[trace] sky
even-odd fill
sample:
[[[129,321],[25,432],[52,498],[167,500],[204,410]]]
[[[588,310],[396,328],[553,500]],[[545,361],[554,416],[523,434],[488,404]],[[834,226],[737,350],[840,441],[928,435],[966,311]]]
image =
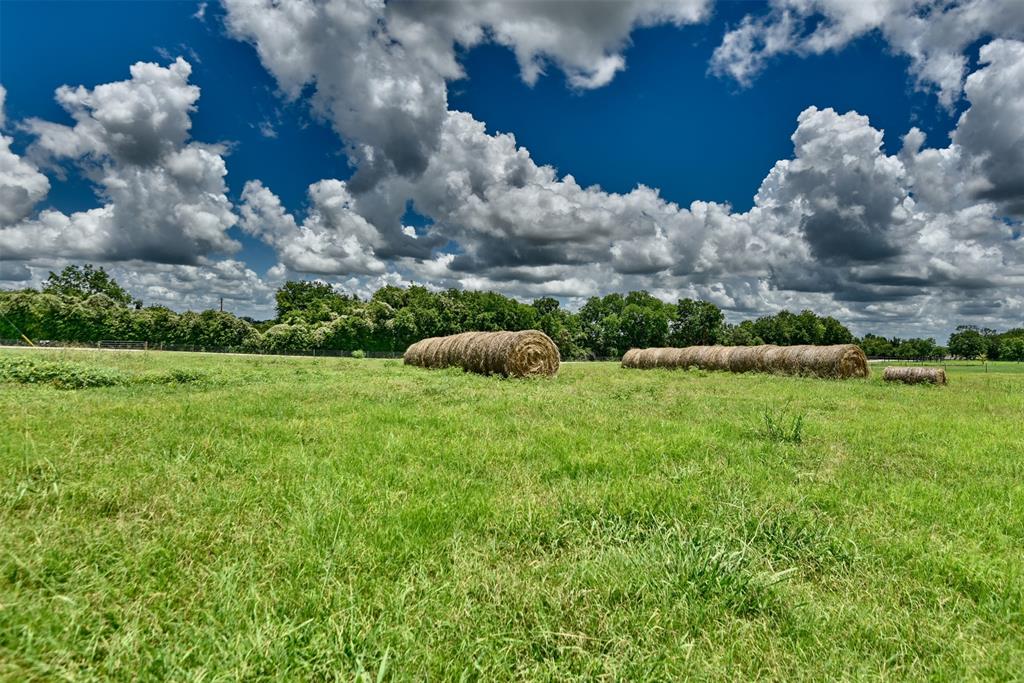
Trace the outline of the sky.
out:
[[[552,295],[573,308],[590,296],[644,288],[667,302],[688,296],[713,301],[733,322],[789,308],[836,316],[858,333],[945,338],[960,323],[1006,329],[1024,324],[1024,4],[1018,0],[774,0],[768,3],[685,0],[510,2],[229,0],[217,2],[0,2],[0,289],[34,286],[67,263],[100,263],[145,303],[203,310],[218,303],[243,316],[272,317],[274,290],[287,279],[319,279],[363,297],[385,284],[496,290],[523,300]]]

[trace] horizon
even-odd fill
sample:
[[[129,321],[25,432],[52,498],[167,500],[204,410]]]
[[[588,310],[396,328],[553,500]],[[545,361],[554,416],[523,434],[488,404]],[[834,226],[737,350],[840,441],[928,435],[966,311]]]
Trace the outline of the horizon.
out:
[[[524,302],[552,295],[571,311],[593,296],[644,290],[669,304],[686,297],[714,302],[732,324],[789,309],[835,317],[857,335],[946,339],[961,324],[1008,330],[1024,325],[1024,4],[1003,0],[933,3],[917,14],[889,8],[869,16],[842,7],[684,0],[651,6],[628,3],[439,4],[435,3],[302,7],[231,1],[216,3],[0,3],[0,290],[39,286],[50,271],[88,262],[105,267],[133,296],[177,310],[215,308],[220,297],[235,314],[263,320],[273,316],[273,291],[287,280],[318,280],[363,298],[384,285],[495,291]]]

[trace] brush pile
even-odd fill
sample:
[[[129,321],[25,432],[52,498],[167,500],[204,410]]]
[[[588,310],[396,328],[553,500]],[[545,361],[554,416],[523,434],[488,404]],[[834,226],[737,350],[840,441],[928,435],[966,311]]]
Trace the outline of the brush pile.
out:
[[[942,368],[926,367],[914,367],[890,366],[883,371],[883,380],[889,382],[898,382],[908,384],[913,384],[928,383],[940,385],[946,385],[947,381],[946,374]]]
[[[839,379],[869,376],[869,371],[866,356],[858,346],[850,344],[818,346],[809,345],[789,346],[762,345],[756,346],[697,346],[681,348],[662,348],[632,349],[625,354],[622,360],[622,367],[643,369],[656,368],[684,368],[693,367],[706,370],[738,372],[760,372],[791,375],[806,375],[818,377]]]
[[[405,364],[429,368],[460,367],[467,371],[483,374],[496,374],[515,377],[538,375],[552,376],[557,373],[560,361],[559,349],[545,333],[535,330],[513,332],[468,332],[449,336],[424,339],[410,346],[403,356]]]

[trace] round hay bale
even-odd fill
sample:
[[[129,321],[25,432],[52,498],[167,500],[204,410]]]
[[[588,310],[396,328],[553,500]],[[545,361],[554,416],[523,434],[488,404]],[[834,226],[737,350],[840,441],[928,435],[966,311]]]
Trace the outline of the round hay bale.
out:
[[[914,384],[927,383],[939,385],[947,385],[947,379],[944,369],[932,367],[914,367],[888,366],[883,372],[883,380],[889,382],[898,382],[908,384]]]
[[[783,347],[772,345],[746,346],[697,346],[678,349],[667,348],[631,349],[623,358],[622,367],[642,369],[656,367],[677,368],[696,367],[706,370],[741,372],[763,372],[792,375],[807,375],[828,378],[868,377],[869,371],[866,357],[861,349],[855,345],[814,346],[808,345]]]
[[[428,338],[415,343],[408,348],[403,356],[404,363],[429,368],[460,367],[467,371],[479,373],[518,377],[537,375],[553,376],[557,373],[560,361],[558,348],[545,333],[535,330],[513,332],[470,332],[442,337]]]
[[[622,367],[630,368],[637,367],[640,361],[643,350],[634,348],[630,348],[623,356],[621,362]]]
[[[621,363],[622,367],[642,369],[663,368],[673,369],[686,367],[693,364],[683,355],[690,349],[665,347],[663,348],[631,349],[624,354]]]

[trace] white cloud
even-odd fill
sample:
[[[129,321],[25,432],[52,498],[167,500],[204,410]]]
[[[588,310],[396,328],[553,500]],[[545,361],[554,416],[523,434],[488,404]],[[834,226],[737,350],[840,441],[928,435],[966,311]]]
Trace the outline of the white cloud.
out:
[[[0,134],[0,227],[16,223],[29,215],[38,202],[48,194],[50,187],[49,180],[30,163],[20,157],[11,150],[12,138]],[[0,131],[4,130],[6,122],[5,113],[6,89],[0,84]],[[0,248],[0,259],[5,255]]]
[[[570,300],[615,289],[646,288],[662,296],[701,296],[748,315],[783,306],[808,306],[866,323],[904,316],[904,328],[933,329],[950,310],[966,310],[972,300],[1019,281],[1021,245],[999,213],[1017,191],[1007,167],[1017,168],[1016,42],[994,43],[981,52],[986,67],[966,81],[971,105],[949,147],[929,150],[918,131],[912,131],[898,156],[882,150],[882,134],[862,115],[810,107],[797,120],[793,158],[778,162],[762,183],[750,212],[733,213],[728,206],[700,201],[682,208],[642,185],[625,194],[579,185],[573,177],[536,163],[511,135],[491,135],[469,114],[447,110],[446,82],[463,76],[453,49],[492,40],[515,51],[524,81],[534,82],[549,64],[561,69],[573,87],[600,87],[622,68],[629,32],[639,25],[699,21],[704,3],[671,6],[609,3],[600,11],[578,3],[401,3],[384,6],[228,3],[228,22],[236,35],[252,42],[284,92],[296,97],[306,84],[315,84],[314,105],[345,140],[357,174],[344,185],[342,228],[324,227],[324,211],[313,198],[308,218],[300,224],[274,198],[260,210],[255,187],[250,200],[264,227],[250,229],[274,246],[286,269],[369,280],[383,275],[358,275],[374,268],[400,280],[499,290],[521,297],[554,294]],[[716,67],[745,81],[774,53],[824,53],[879,28],[897,51],[909,55],[918,81],[936,85],[946,103],[960,93],[964,46],[989,30],[1014,31],[1015,7],[1001,25],[993,18],[1007,6],[991,0],[913,9],[909,0],[863,3],[779,0],[766,18],[749,20],[727,36],[716,57]],[[409,202],[434,223],[413,233],[400,223]],[[1019,300],[1007,300],[991,314],[1007,321],[1021,312]]]
[[[312,207],[306,219],[300,225],[284,209],[278,197],[258,181],[249,181],[243,190],[241,210],[242,218],[241,225],[244,230],[276,248],[282,264],[293,271],[318,274],[377,274],[386,271],[385,264],[374,255],[374,246],[381,244],[381,237],[374,227],[352,209],[353,201],[344,182],[336,180],[323,180],[309,187],[309,195]]]
[[[30,118],[22,127],[36,137],[27,155],[44,168],[56,169],[63,160],[72,160],[95,186],[103,206],[69,214],[47,208],[34,218],[27,217],[30,209],[46,193],[49,181],[35,173],[34,191],[22,191],[23,201],[4,204],[15,208],[0,230],[0,250],[10,258],[30,259],[39,256],[60,256],[110,261],[136,259],[179,264],[197,263],[204,254],[235,251],[239,245],[225,232],[238,220],[226,195],[224,147],[188,141],[198,88],[187,83],[192,67],[180,58],[167,67],[141,62],[131,66],[131,79],[92,88],[63,86],[57,90],[57,99],[76,121],[73,127]],[[13,184],[7,177],[30,178],[22,161],[21,172],[0,175],[5,195]],[[12,162],[0,155],[0,168],[8,168]]]
[[[130,67],[130,80],[99,85],[91,90],[84,87],[61,86],[56,92],[56,99],[75,121],[75,126],[71,128],[30,118],[25,125],[26,131],[38,135],[38,141],[32,145],[31,154],[43,160],[66,157],[112,158],[115,162],[142,165],[153,165],[166,154],[182,146],[188,138],[191,125],[191,114],[199,97],[199,88],[188,83],[192,66],[180,57],[166,68],[153,63],[139,62]]]
[[[966,82],[966,91],[971,106],[962,116],[952,136],[954,143],[962,149],[973,176],[968,189],[971,194],[980,198],[1001,202],[1009,213],[1024,218],[1024,84],[1024,42],[997,40],[981,47],[980,61],[984,66],[970,75]]]
[[[710,13],[711,0],[659,0],[608,2],[601,0],[580,0],[573,2],[428,2],[395,4],[388,15],[388,24],[393,34],[403,43],[416,44],[418,53],[424,48],[443,56],[438,61],[450,63],[452,44],[470,47],[488,39],[510,48],[515,53],[523,80],[530,85],[534,84],[550,62],[563,71],[572,86],[585,89],[602,87],[627,65],[623,53],[634,28],[664,24],[680,26],[704,21]]]
[[[549,60],[565,72],[573,87],[590,88],[606,85],[625,64],[622,52],[634,27],[668,23],[679,25],[700,21],[707,14],[708,0],[648,0],[641,2],[562,2],[558,3],[454,2],[372,3],[339,0],[323,3],[227,0],[227,25],[235,37],[250,41],[286,96],[296,98],[308,84],[314,84],[313,107],[330,122],[346,143],[349,157],[358,170],[350,183],[357,192],[394,173],[413,178],[422,173],[435,150],[447,115],[447,81],[464,76],[456,55],[456,47],[468,48],[491,38],[516,52],[524,81],[534,83]]]
[[[204,310],[218,307],[221,297],[226,311],[262,319],[273,316],[274,291],[280,283],[270,277],[262,278],[244,263],[234,259],[224,259],[192,265],[157,264],[141,261],[130,261],[112,265],[109,269],[113,276],[135,296],[143,300],[146,305],[163,305],[176,310]]]
[[[274,127],[273,123],[268,120],[264,120],[259,123],[258,128],[259,133],[265,138],[274,139],[278,138],[278,133]]]
[[[726,75],[748,86],[772,57],[784,54],[811,55],[841,49],[851,42],[877,30],[895,52],[909,57],[912,71],[920,86],[936,89],[940,102],[949,107],[960,97],[967,66],[965,51],[971,43],[987,36],[1024,38],[1024,4],[1016,0],[964,0],[958,3],[939,0],[772,0],[770,13],[760,16],[746,15],[739,26],[727,32],[712,58],[711,70],[720,75]]]

